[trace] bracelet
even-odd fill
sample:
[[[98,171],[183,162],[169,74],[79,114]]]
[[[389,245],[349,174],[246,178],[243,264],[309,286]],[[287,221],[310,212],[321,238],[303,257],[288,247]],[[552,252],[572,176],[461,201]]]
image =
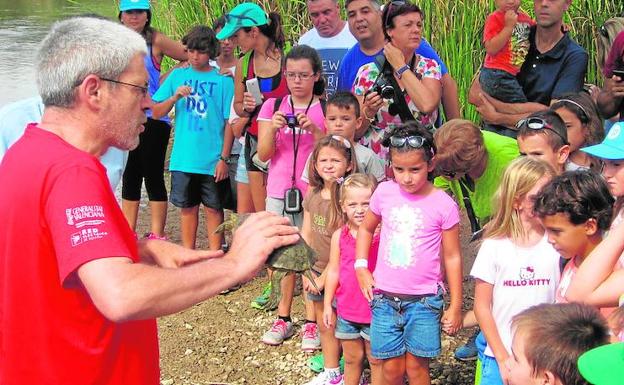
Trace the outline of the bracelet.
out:
[[[363,114],[365,119],[369,121],[369,123],[372,123],[375,119],[375,115],[374,113],[373,117],[369,118],[366,113],[366,107],[364,107],[363,110]]]
[[[354,267],[355,269],[360,268],[368,268],[368,260],[364,258],[357,258],[354,263]]]
[[[223,161],[227,163],[227,158],[226,158],[221,155],[219,156],[219,160]]]

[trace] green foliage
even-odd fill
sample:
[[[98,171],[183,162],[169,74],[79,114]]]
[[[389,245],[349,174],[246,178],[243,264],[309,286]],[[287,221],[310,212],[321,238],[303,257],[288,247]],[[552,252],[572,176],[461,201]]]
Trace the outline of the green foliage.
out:
[[[465,117],[474,121],[478,120],[475,108],[467,103],[467,93],[474,75],[481,64],[485,54],[481,42],[484,22],[487,14],[494,10],[494,0],[419,0],[419,4],[424,11],[425,19],[425,36],[442,57],[458,84],[460,99]],[[191,26],[202,23],[211,25],[214,19],[226,13],[241,1],[227,0],[156,0],[154,8],[154,23],[157,28],[172,37],[180,38]],[[598,69],[598,65],[594,59],[596,51],[596,38],[598,29],[606,19],[622,13],[624,7],[619,1],[603,0],[574,0],[566,16],[565,22],[569,29],[572,37],[589,52],[591,58],[586,81],[590,83],[598,84],[602,83]],[[307,13],[305,0],[286,0],[268,1],[264,0],[258,2],[267,12],[275,11],[281,14],[285,33],[290,42],[296,41],[301,34],[311,26]],[[533,0],[522,0],[522,9],[533,17]]]

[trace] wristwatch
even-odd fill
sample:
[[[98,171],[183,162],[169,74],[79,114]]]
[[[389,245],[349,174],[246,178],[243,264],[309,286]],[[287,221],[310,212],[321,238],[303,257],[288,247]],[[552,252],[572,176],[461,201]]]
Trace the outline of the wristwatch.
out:
[[[402,74],[407,71],[410,70],[410,66],[406,64],[396,70],[395,72],[396,76],[400,79],[402,78]]]
[[[227,163],[227,158],[224,158],[224,157],[220,155],[219,158],[219,160],[223,161]]]

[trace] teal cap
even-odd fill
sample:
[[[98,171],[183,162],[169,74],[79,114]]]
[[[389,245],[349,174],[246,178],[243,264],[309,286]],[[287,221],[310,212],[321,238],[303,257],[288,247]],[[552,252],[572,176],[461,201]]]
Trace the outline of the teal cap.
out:
[[[254,3],[250,3],[242,3],[238,5],[225,15],[226,23],[219,33],[217,35],[217,39],[221,40],[229,38],[241,28],[246,27],[260,26],[268,24],[268,19],[267,15],[261,7]]]
[[[624,159],[624,122],[616,122],[611,128],[602,143],[595,145],[583,148],[580,150],[599,158],[610,160],[617,160]]]
[[[578,368],[581,375],[590,383],[596,385],[621,385],[624,381],[624,342],[619,342],[598,347],[588,351],[581,355],[578,360]]]
[[[122,0],[120,1],[119,10],[122,12],[132,10],[149,10],[150,8],[150,1],[148,0]]]

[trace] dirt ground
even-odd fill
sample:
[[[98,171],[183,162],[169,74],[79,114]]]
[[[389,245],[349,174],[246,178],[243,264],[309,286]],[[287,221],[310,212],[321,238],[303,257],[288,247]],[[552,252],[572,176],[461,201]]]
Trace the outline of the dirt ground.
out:
[[[266,280],[263,276],[259,276],[234,292],[217,296],[184,311],[158,320],[159,330],[162,385],[185,384],[236,384],[273,385],[282,384],[303,385],[315,375],[307,366],[307,359],[310,355],[303,353],[300,348],[301,338],[298,333],[279,347],[268,346],[260,342],[260,337],[269,327],[276,315],[272,312],[268,312],[252,309],[249,304],[261,291]],[[467,385],[473,383],[474,363],[465,363],[455,360],[452,355],[455,347],[462,344],[471,333],[471,328],[451,337],[443,334],[442,344],[443,350],[442,355],[431,362],[432,384],[456,384]],[[474,259],[475,253],[474,245],[468,243],[469,227],[465,218],[462,222],[462,241],[464,261],[464,309],[471,309],[473,298],[473,282],[467,275]],[[179,243],[179,211],[170,204],[166,232],[170,240]],[[302,326],[304,313],[302,297],[295,298],[292,316],[298,332]],[[149,213],[146,206],[142,203],[137,234],[148,233]],[[206,243],[205,227],[201,221],[197,247],[204,247]]]

